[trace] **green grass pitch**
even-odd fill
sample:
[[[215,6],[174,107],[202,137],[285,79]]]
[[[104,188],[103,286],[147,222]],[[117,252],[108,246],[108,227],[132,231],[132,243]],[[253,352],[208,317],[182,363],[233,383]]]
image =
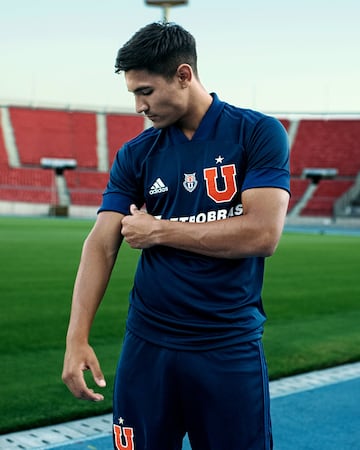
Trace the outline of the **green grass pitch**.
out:
[[[72,289],[83,241],[94,221],[47,218],[0,218],[1,313],[0,320],[1,381],[0,386],[0,433],[46,425],[111,411],[113,377],[121,345],[127,309],[128,295],[139,253],[123,245],[109,286],[92,329],[91,342],[97,353],[108,383],[104,390],[105,402],[92,403],[76,400],[62,383],[61,376],[66,331],[69,315]],[[265,330],[264,341],[271,379],[359,360],[360,356],[360,305],[360,285],[359,281],[360,237],[284,233],[275,255],[267,260],[263,299],[268,318]]]

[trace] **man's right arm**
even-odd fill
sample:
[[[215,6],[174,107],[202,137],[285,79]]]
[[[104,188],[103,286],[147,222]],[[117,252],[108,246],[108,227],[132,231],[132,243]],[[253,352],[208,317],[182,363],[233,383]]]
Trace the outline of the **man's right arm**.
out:
[[[66,348],[62,378],[64,382],[75,397],[87,400],[98,401],[103,400],[102,394],[96,393],[86,385],[83,372],[90,369],[97,386],[105,387],[105,381],[97,357],[88,342],[89,334],[94,317],[103,297],[111,275],[122,240],[121,229],[121,222],[124,216],[114,212],[102,212],[98,216],[95,224],[84,243],[80,262],[74,288],[70,318],[66,341]]]

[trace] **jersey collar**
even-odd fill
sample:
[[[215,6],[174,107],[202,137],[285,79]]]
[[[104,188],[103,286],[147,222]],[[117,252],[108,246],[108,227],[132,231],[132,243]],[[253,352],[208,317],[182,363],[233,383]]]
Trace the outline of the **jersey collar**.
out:
[[[216,122],[224,107],[224,102],[220,101],[216,93],[211,93],[213,100],[209,108],[202,119],[200,123],[190,142],[204,140],[210,139],[212,135],[216,126]],[[178,141],[185,142],[189,142],[188,138],[184,135],[180,129],[174,125],[169,127],[168,132],[169,130],[170,135]]]

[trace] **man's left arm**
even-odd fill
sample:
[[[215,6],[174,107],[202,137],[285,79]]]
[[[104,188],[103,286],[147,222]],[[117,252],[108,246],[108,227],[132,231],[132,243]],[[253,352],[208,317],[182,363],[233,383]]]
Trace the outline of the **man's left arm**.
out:
[[[241,258],[253,256],[267,257],[273,254],[280,239],[286,216],[289,199],[289,194],[286,190],[278,188],[253,188],[242,192],[243,215],[222,220],[204,223],[177,222],[166,220],[159,220],[148,214],[138,210],[133,204],[131,208],[131,215],[124,217],[122,224],[122,234],[131,247],[140,249],[160,245],[176,248],[212,257],[225,258]]]

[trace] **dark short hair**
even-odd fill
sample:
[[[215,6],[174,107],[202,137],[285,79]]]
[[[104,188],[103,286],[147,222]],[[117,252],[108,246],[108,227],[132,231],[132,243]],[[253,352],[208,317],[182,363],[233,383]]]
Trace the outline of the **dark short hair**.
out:
[[[190,33],[180,26],[174,23],[164,22],[156,22],[148,25],[142,28],[133,35],[118,51],[115,66],[115,72],[119,73],[122,71],[126,72],[130,70],[147,70],[148,72],[164,76],[166,78],[173,78],[179,65],[185,63],[191,66],[196,77],[197,75],[197,60],[196,43],[194,38]]]

